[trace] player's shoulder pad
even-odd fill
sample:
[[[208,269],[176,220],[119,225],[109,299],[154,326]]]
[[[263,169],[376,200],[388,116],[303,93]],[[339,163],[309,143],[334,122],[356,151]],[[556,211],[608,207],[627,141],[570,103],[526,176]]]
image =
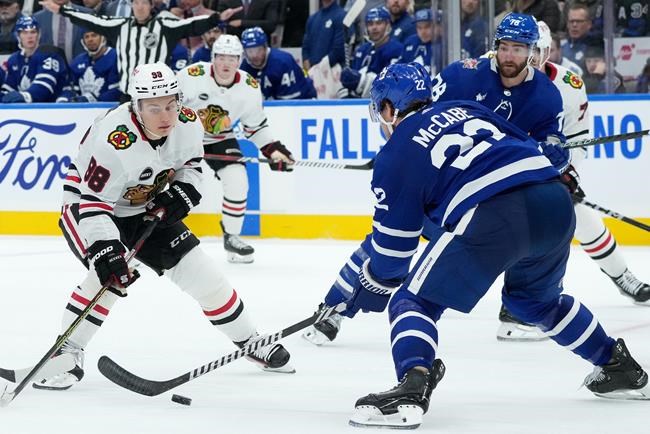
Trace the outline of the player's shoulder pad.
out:
[[[178,119],[183,123],[194,122],[196,121],[197,117],[197,115],[195,111],[188,107],[184,106],[182,106],[179,111]]]
[[[206,62],[198,62],[187,66],[177,73],[183,76],[187,76],[191,78],[196,78],[204,76],[210,74],[210,63]]]
[[[581,77],[577,74],[567,69],[565,70],[560,78],[566,84],[573,89],[578,90],[583,89],[584,83]]]
[[[247,87],[249,87],[253,89],[259,89],[259,85],[258,81],[247,72],[243,70],[239,69],[238,71],[240,75],[241,79],[240,81],[247,85]]]

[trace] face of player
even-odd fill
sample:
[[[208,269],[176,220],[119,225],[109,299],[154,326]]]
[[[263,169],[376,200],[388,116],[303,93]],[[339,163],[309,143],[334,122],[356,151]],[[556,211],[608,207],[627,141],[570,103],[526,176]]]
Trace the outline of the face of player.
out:
[[[433,23],[429,22],[416,22],[416,31],[419,38],[422,42],[427,43],[431,42],[433,38]]]
[[[147,133],[152,133],[159,137],[149,137],[155,139],[161,137],[168,136],[172,131],[177,122],[179,107],[176,94],[158,97],[145,99],[138,102],[139,106],[139,113],[143,124]]]
[[[387,28],[389,23],[385,21],[372,21],[367,24],[367,31],[370,41],[376,42],[382,39],[386,34]]]
[[[222,54],[218,54],[214,57],[213,62],[215,73],[220,84],[229,84],[233,81],[238,68],[240,63],[239,56]]]
[[[509,41],[500,41],[497,50],[497,57],[496,57],[499,68],[500,75],[507,78],[512,78],[516,77],[526,68],[529,54],[529,48],[525,44]]]
[[[83,36],[84,43],[89,51],[93,52],[98,50],[101,44],[102,40],[102,36],[96,33],[92,32],[86,32]]]
[[[554,63],[561,64],[561,60],[562,56],[561,48],[558,45],[554,39],[551,43],[549,61],[553,62]]]
[[[20,32],[19,35],[21,45],[23,49],[27,51],[31,51],[35,50],[38,44],[39,34],[38,30],[32,29],[28,29]]]
[[[150,0],[132,0],[132,7],[133,15],[137,21],[142,22],[148,19],[151,14],[152,9],[152,5]]]
[[[222,33],[221,29],[217,27],[212,29],[211,29],[206,32],[202,35],[203,40],[207,46],[211,48],[213,44]]]
[[[260,68],[263,66],[266,60],[267,51],[266,46],[259,46],[245,49],[245,54],[248,61],[253,67]]]

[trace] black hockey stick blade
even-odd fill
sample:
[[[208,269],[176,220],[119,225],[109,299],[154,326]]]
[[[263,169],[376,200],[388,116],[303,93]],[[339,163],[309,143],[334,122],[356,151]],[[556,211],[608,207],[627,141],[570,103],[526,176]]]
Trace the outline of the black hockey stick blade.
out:
[[[346,303],[342,302],[335,306],[320,310],[309,317],[273,334],[266,335],[242,348],[172,379],[163,381],[149,380],[138,376],[125,369],[107,356],[100,357],[98,364],[99,371],[107,378],[119,386],[136,393],[147,396],[156,396],[199,377],[256,351],[261,348],[274,343],[311,325],[322,321],[337,313],[342,312],[346,307]]]
[[[641,137],[647,136],[650,130],[643,130],[641,131],[633,132],[615,135],[596,138],[586,139],[567,142],[562,146],[566,149],[577,148],[579,147],[590,146],[625,140],[634,139]]]

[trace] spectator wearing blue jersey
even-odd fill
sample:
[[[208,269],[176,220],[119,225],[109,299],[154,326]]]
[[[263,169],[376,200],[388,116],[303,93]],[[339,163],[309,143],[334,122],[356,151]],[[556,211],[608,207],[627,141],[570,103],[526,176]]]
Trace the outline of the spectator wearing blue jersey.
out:
[[[64,91],[56,102],[106,102],[119,101],[121,93],[119,89],[119,83],[120,79],[117,67],[117,55],[114,48],[108,46],[105,37],[88,29],[84,29],[83,34],[82,44],[86,52],[74,58],[70,66],[72,81],[72,89]]]
[[[2,88],[2,103],[54,102],[61,92],[63,87],[69,84],[68,70],[63,52],[55,47],[45,46],[39,46],[40,30],[39,24],[34,17],[22,16],[16,24],[16,34],[20,50],[12,54],[7,61],[7,76]]]
[[[345,13],[335,0],[321,0],[321,6],[319,10],[308,18],[302,46],[303,69],[307,70],[321,62],[323,58],[327,56],[331,67],[337,64],[343,65],[345,60],[344,49],[344,31],[342,22]]]
[[[208,62],[212,62],[211,52],[213,43],[215,42],[220,35],[224,33],[225,29],[225,24],[222,26],[218,26],[211,29],[206,32],[201,36],[203,40],[203,45],[196,49],[192,57],[192,63],[196,63],[201,61]]]
[[[359,310],[378,312],[388,309],[391,349],[398,385],[388,391],[371,394],[357,400],[350,425],[366,427],[415,428],[420,425],[429,406],[431,394],[445,374],[445,364],[438,358],[439,322],[447,309],[469,314],[503,272],[502,300],[512,312],[541,328],[554,341],[588,362],[594,369],[582,383],[595,395],[615,399],[650,399],[647,373],[632,357],[623,340],[609,336],[589,309],[564,291],[563,283],[575,224],[573,205],[567,188],[559,181],[559,174],[528,135],[485,107],[470,101],[431,102],[431,80],[420,64],[392,64],[371,85],[371,118],[379,122],[388,140],[375,159],[371,188],[376,200],[371,232],[344,265],[335,284],[344,288],[325,299],[328,307],[346,302],[345,316],[353,317]],[[437,228],[415,264],[410,264],[418,248],[423,219],[430,219]],[[548,376],[557,369],[549,365]]]
[[[368,41],[357,48],[350,66],[342,70],[340,79],[343,87],[339,93],[339,97],[368,97],[370,86],[378,73],[385,67],[394,62],[400,57],[403,48],[402,44],[390,36],[390,29],[391,15],[384,6],[368,10],[365,19]]]
[[[488,33],[487,20],[481,16],[479,9],[479,0],[461,0],[461,58],[474,58],[478,57],[487,51],[488,47],[487,41]]]
[[[402,63],[416,62],[422,64],[428,71],[434,75],[438,73],[442,68],[442,28],[440,22],[441,15],[439,12],[435,21],[431,9],[420,9],[414,14],[414,18],[417,34],[409,37],[405,40],[403,50],[401,55],[397,62]],[[433,72],[432,69],[432,57],[433,59]]]
[[[404,43],[406,39],[416,34],[416,31],[413,17],[411,16],[412,10],[408,11],[411,7],[411,0],[385,0],[385,6],[391,17],[391,36],[400,42]]]
[[[240,68],[247,72],[259,82],[265,99],[311,99],[316,98],[316,92],[312,80],[306,76],[292,55],[279,49],[269,47],[266,35],[260,26],[244,30],[242,34],[241,42],[244,48],[245,57]]]

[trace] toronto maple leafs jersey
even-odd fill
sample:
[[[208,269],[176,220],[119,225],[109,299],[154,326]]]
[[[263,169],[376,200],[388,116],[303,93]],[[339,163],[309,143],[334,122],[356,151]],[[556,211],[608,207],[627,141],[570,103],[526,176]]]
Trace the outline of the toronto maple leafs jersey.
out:
[[[395,39],[391,38],[383,44],[376,48],[373,42],[366,42],[357,48],[351,63],[351,68],[360,71],[364,68],[368,72],[379,74],[383,68],[395,62],[401,54],[403,45]]]
[[[561,93],[544,74],[529,66],[527,78],[520,84],[511,88],[504,88],[497,68],[496,59],[492,58],[467,59],[450,64],[434,78],[432,97],[434,101],[466,100],[478,102],[531,135],[536,141],[546,141],[552,136],[564,141],[562,130],[564,118]]]
[[[118,73],[117,64],[117,54],[113,48],[108,47],[103,55],[94,61],[88,53],[82,53],[75,58],[70,66],[71,70],[73,88],[76,94],[86,97],[90,102],[99,101],[118,101],[121,94],[119,87],[120,78]]]
[[[203,62],[210,62],[212,57],[211,54],[211,47],[205,46],[207,45],[203,45],[198,48],[195,51],[192,57],[192,63]]]
[[[245,58],[241,65],[241,69],[245,71],[255,78],[260,86],[265,99],[309,99],[316,98],[316,92],[312,80],[308,77],[306,77],[303,71],[291,54],[284,51],[273,48],[267,48],[267,57],[264,66],[260,69],[253,67]]]
[[[400,57],[397,61],[397,63],[406,63],[415,62],[424,66],[429,73],[431,73],[431,67],[432,57],[433,57],[435,71],[432,73],[437,74],[442,68],[442,61],[443,57],[442,50],[442,40],[439,40],[425,43],[416,35],[412,35],[405,40],[403,49]]]
[[[259,148],[274,140],[263,109],[263,97],[257,81],[245,71],[239,69],[235,75],[234,82],[229,86],[221,86],[215,81],[212,63],[201,62],[191,65],[178,72],[177,76],[184,99],[184,104],[196,111],[205,132],[203,140],[204,145],[216,143],[228,139],[235,138],[233,127],[237,121],[241,121],[245,137],[254,142]]]
[[[370,255],[373,272],[381,272],[376,276],[383,280],[402,279],[407,275],[411,258],[416,253],[423,222],[426,216],[437,226],[453,230],[463,215],[478,204],[498,194],[524,185],[545,182],[560,175],[538,149],[538,144],[514,125],[477,103],[464,101],[450,101],[431,104],[422,110],[409,115],[400,123],[376,157],[371,185],[376,200],[371,239],[363,244],[364,250]]]
[[[130,107],[130,103],[125,103],[97,118],[82,139],[77,156],[73,159],[64,182],[64,205],[79,203],[79,230],[89,246],[99,240],[120,239],[119,231],[111,217],[125,217],[143,213],[147,204],[170,183],[177,181],[189,183],[199,190],[202,175],[200,165],[203,155],[202,138],[203,132],[195,112],[185,106],[181,108],[176,126],[162,144],[155,145],[148,140]]]
[[[17,91],[24,92],[27,102],[54,102],[61,93],[64,86],[69,86],[69,73],[65,59],[55,47],[41,46],[31,56],[26,57],[21,50],[14,53],[7,59],[7,75],[2,88],[3,92]]]
[[[184,68],[189,64],[190,56],[190,52],[187,47],[178,42],[171,54],[170,60],[167,63],[174,72],[177,72]]]

